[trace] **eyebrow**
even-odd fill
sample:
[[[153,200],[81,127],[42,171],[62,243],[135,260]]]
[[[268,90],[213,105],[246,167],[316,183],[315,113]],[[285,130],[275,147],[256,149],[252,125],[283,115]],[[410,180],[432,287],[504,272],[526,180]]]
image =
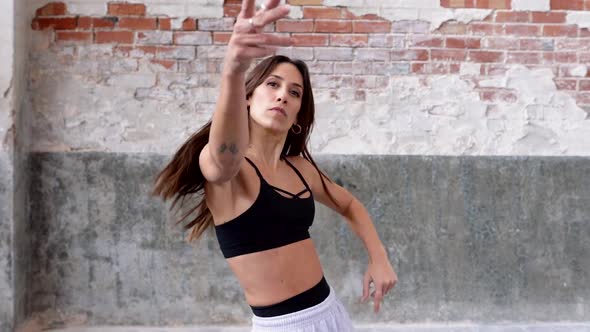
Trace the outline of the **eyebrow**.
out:
[[[278,75],[272,74],[268,75],[279,79],[280,79],[284,81],[285,79],[282,77]],[[297,83],[291,83],[294,85],[302,89],[303,89],[303,86]]]

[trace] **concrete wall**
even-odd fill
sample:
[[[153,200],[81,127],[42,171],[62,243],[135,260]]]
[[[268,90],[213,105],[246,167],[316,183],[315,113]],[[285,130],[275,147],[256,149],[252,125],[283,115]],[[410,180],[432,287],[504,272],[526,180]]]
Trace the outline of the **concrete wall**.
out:
[[[14,172],[12,151],[14,147],[13,129],[14,117],[14,91],[12,87],[14,75],[14,64],[13,60],[14,44],[14,25],[13,17],[14,9],[12,1],[5,1],[0,4],[0,42],[3,47],[0,48],[0,170],[0,295],[2,299],[0,303],[0,330],[7,331],[13,327],[14,310],[13,259],[13,212],[14,208],[13,203],[13,176]]]
[[[317,161],[337,181],[353,192],[368,208],[400,278],[398,286],[385,300],[379,317],[373,314],[371,304],[360,304],[361,282],[367,260],[362,244],[337,214],[319,206],[312,232],[329,283],[336,289],[356,323],[394,322],[398,323],[451,322],[514,322],[588,321],[590,293],[590,180],[590,160],[586,158],[521,157],[453,157],[322,155]],[[47,322],[57,326],[70,322],[103,325],[247,324],[250,314],[237,281],[224,261],[214,236],[210,234],[197,243],[186,244],[179,229],[172,227],[164,205],[148,196],[153,176],[169,156],[145,154],[70,153],[35,153],[32,158],[31,207],[35,250],[32,265],[32,310],[43,313]]]
[[[590,150],[590,30],[590,2],[584,1],[515,0],[453,1],[292,0],[291,19],[279,23],[271,30],[296,37],[296,46],[278,51],[308,61],[312,74],[317,107],[316,128],[311,137],[311,149],[331,175],[339,179],[369,206],[400,275],[400,285],[385,306],[381,321],[411,322],[457,320],[587,320],[588,244],[587,175]],[[48,325],[79,323],[164,324],[199,322],[245,322],[248,312],[212,238],[189,247],[177,229],[168,227],[165,207],[145,196],[153,174],[188,136],[210,118],[215,103],[223,53],[239,4],[218,0],[153,0],[121,4],[99,0],[45,1],[3,1],[1,11],[0,90],[0,293],[9,300],[0,304],[1,331],[28,315],[43,314]],[[354,303],[364,256],[357,240],[328,211],[320,210],[314,234],[331,283],[336,286],[357,321],[373,321],[369,308]]]
[[[26,313],[28,266],[31,258],[30,241],[30,233],[27,229],[27,193],[29,189],[27,166],[27,130],[24,122],[27,78],[25,74],[28,53],[30,30],[29,20],[31,16],[27,11],[27,4],[22,1],[3,1],[0,5],[0,45],[0,115],[0,272],[0,293],[2,297],[0,304],[0,331],[9,331],[15,325],[24,320]]]

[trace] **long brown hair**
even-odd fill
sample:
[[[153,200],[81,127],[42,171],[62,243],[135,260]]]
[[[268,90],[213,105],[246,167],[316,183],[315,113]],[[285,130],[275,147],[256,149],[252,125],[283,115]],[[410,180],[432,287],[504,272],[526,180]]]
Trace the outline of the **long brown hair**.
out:
[[[196,211],[197,215],[184,228],[190,231],[188,238],[189,242],[199,238],[206,229],[213,225],[213,218],[203,195],[205,180],[199,165],[199,155],[209,140],[211,121],[209,121],[186,141],[179,149],[165,168],[156,177],[152,195],[162,197],[164,201],[174,199],[169,210],[173,210],[179,201],[182,209],[186,197],[191,197],[195,194],[201,194],[196,204],[175,223],[180,223]],[[297,122],[301,127],[301,133],[295,134],[290,129],[282,150],[282,156],[301,156],[310,162],[319,173],[324,189],[335,204],[334,199],[327,188],[324,178],[331,181],[317,166],[310,154],[307,147],[309,136],[314,123],[315,107],[308,68],[306,64],[300,60],[291,59],[285,56],[279,55],[267,58],[262,61],[251,70],[246,79],[246,97],[250,98],[255,88],[259,86],[272,72],[279,63],[291,63],[298,69],[303,78],[303,88],[301,108],[297,116]]]

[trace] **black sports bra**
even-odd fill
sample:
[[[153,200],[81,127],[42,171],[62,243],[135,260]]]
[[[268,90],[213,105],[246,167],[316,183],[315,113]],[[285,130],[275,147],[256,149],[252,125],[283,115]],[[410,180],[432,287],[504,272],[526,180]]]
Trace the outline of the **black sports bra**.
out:
[[[235,218],[223,224],[214,227],[221,250],[225,258],[229,258],[250,253],[262,251],[283,246],[309,238],[309,228],[313,223],[315,208],[313,197],[309,186],[299,171],[286,159],[286,158],[281,157],[295,172],[307,188],[297,194],[293,194],[285,190],[273,186],[266,182],[258,168],[250,159],[246,158],[255,170],[260,180],[260,191],[252,206]],[[299,196],[309,191],[310,195],[304,199]],[[286,193],[292,197],[286,197],[278,192]]]

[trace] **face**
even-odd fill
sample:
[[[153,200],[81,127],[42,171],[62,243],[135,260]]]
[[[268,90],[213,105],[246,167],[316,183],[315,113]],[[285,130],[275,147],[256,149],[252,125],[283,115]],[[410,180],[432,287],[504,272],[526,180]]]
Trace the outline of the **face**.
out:
[[[250,116],[252,120],[261,126],[276,132],[286,133],[296,121],[298,113],[301,107],[303,92],[303,78],[297,67],[290,63],[279,63],[269,76],[265,78],[261,84],[255,88],[248,102],[250,109]]]

